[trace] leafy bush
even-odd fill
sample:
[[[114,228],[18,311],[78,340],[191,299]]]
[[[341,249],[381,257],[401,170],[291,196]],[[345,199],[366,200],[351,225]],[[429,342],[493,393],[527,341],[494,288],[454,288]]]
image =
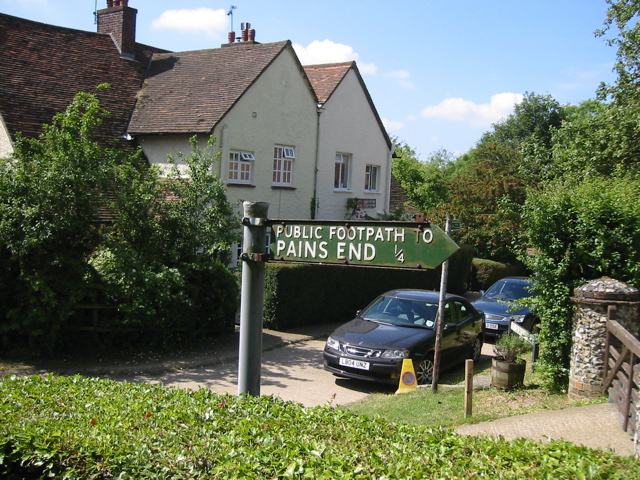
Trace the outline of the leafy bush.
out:
[[[149,344],[164,343],[176,329],[196,335],[227,329],[232,322],[238,289],[230,273],[222,266],[223,254],[237,237],[240,223],[226,197],[225,183],[214,173],[213,165],[218,159],[212,137],[202,150],[196,137],[192,138],[190,155],[177,154],[171,169],[162,176],[157,168],[149,168],[139,151],[133,154],[117,148],[108,148],[94,140],[94,130],[109,113],[100,108],[96,94],[79,93],[66,111],[55,116],[39,139],[17,138],[15,156],[0,160],[0,289],[5,296],[0,305],[0,338],[5,345],[37,354],[68,350],[78,327],[86,329],[86,305],[93,303],[87,285],[100,284],[111,310],[90,319],[92,328],[108,329],[139,333],[118,338],[125,343],[134,338]]]
[[[547,387],[556,390],[563,390],[567,384],[571,345],[573,304],[569,298],[575,288],[593,279],[608,276],[633,285],[640,285],[640,249],[637,242],[640,236],[640,180],[633,178],[614,178],[594,177],[575,184],[558,183],[549,186],[542,191],[530,194],[524,209],[524,220],[528,230],[531,245],[537,254],[522,259],[533,272],[535,283],[533,289],[537,296],[531,300],[532,306],[541,319],[540,331],[541,353],[539,364]]]
[[[508,264],[486,259],[474,258],[472,265],[472,272],[470,284],[470,290],[475,291],[486,290],[497,281],[508,276],[516,276],[525,274],[526,269],[523,264],[519,263]]]
[[[273,397],[238,397],[216,394],[204,389],[193,391],[78,377],[6,377],[0,381],[0,415],[3,427],[0,433],[0,475],[4,478],[182,478],[186,479],[287,478],[482,478],[505,479],[528,478],[579,478],[624,479],[640,477],[640,462],[556,440],[548,444],[522,439],[509,442],[501,438],[459,436],[447,430],[400,425],[325,407],[306,408],[294,402],[285,402]]]
[[[506,333],[498,338],[494,346],[494,353],[498,359],[510,363],[521,363],[521,356],[531,350],[531,345],[527,340],[520,336],[512,333]]]

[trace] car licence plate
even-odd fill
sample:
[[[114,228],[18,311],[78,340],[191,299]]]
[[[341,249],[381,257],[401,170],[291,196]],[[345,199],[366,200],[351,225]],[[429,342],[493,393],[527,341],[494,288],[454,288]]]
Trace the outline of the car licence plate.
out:
[[[499,329],[499,325],[498,324],[490,323],[486,323],[486,328],[489,329],[493,330],[497,330]]]
[[[348,358],[340,357],[339,362],[340,365],[364,370],[369,370],[369,366],[370,366],[369,362],[355,360]]]

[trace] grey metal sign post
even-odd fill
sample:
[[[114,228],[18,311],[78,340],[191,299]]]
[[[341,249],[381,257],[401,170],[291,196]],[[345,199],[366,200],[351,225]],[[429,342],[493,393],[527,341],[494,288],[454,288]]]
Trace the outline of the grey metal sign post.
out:
[[[238,377],[238,394],[260,395],[262,341],[265,275],[266,247],[266,225],[269,204],[265,202],[243,202],[244,216],[243,220],[244,230],[243,251],[241,259],[243,260],[242,273],[240,320],[239,358]]]

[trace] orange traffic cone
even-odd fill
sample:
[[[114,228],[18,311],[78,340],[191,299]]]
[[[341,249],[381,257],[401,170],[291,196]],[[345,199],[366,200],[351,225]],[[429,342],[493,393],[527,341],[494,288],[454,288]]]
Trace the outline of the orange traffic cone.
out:
[[[398,390],[394,393],[398,394],[402,393],[406,393],[417,388],[417,381],[413,364],[413,361],[410,359],[403,359],[403,361]]]

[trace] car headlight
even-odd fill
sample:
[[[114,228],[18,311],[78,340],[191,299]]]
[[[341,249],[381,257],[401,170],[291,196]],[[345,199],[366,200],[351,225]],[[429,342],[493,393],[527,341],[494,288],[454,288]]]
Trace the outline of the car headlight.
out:
[[[326,346],[335,350],[339,350],[340,348],[340,342],[337,340],[329,336],[326,342]]]
[[[525,319],[525,315],[515,315],[510,317],[509,317],[511,321],[518,323],[523,323]]]
[[[382,353],[381,358],[385,358],[392,359],[396,358],[401,359],[410,357],[409,356],[409,350],[396,350],[390,349],[392,350],[386,350]]]

